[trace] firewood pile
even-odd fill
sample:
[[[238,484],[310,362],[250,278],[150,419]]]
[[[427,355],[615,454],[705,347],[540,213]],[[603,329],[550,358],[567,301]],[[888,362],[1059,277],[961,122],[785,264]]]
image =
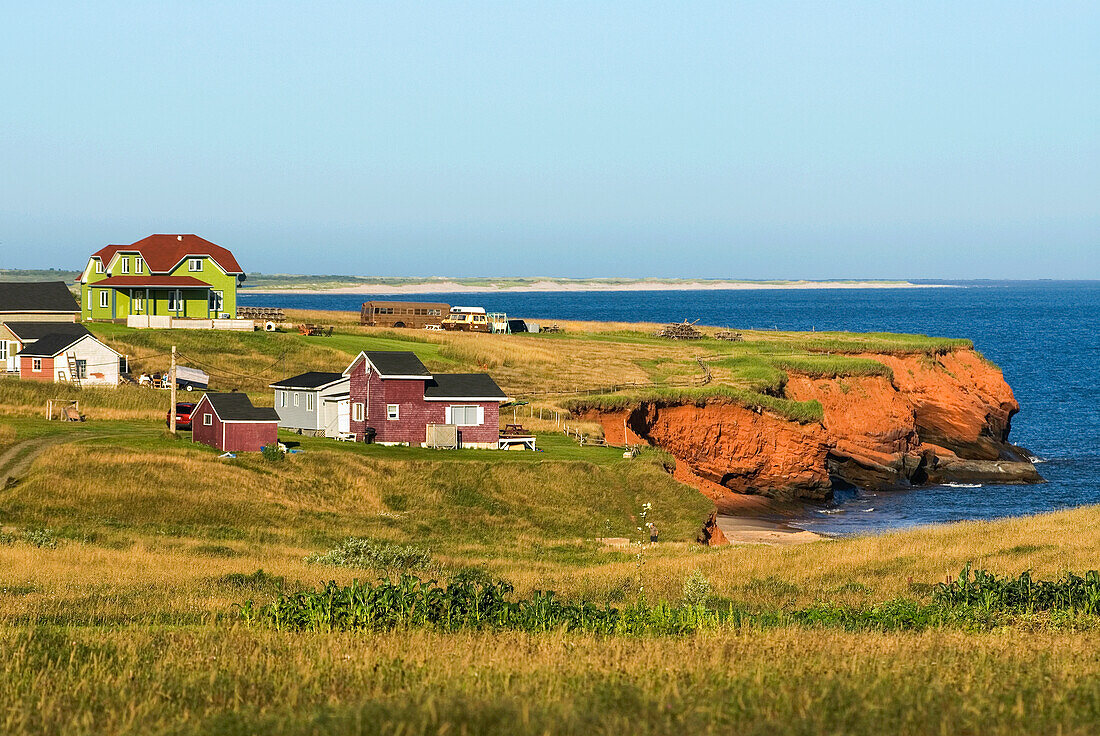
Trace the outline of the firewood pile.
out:
[[[696,322],[689,322],[685,320],[681,323],[671,323],[666,325],[655,333],[655,336],[675,340],[689,340],[700,339],[706,336],[702,332],[695,327]]]
[[[286,322],[286,317],[282,308],[257,307],[246,307],[242,306],[237,308],[237,317],[240,319],[249,319],[263,321]]]
[[[727,329],[717,331],[714,336],[717,339],[736,342],[743,341],[743,337],[742,333]]]

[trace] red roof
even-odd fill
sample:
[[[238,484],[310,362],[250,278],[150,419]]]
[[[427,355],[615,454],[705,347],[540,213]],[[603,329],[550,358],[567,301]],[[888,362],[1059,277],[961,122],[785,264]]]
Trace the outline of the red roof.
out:
[[[193,277],[185,276],[143,276],[134,275],[130,276],[114,276],[91,283],[95,287],[138,288],[210,288],[209,284]]]
[[[99,257],[106,266],[118,251],[140,253],[151,272],[167,273],[188,256],[209,256],[224,270],[229,273],[244,273],[242,269],[230,251],[193,234],[154,234],[129,245],[109,245],[94,253],[92,257]]]

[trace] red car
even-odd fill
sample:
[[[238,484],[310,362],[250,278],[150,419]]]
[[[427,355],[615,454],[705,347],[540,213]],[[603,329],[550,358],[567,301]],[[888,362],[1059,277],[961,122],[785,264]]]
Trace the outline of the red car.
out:
[[[192,413],[196,404],[191,402],[180,402],[176,404],[176,423],[177,429],[191,430],[192,426]],[[166,413],[166,426],[171,426],[171,412]]]

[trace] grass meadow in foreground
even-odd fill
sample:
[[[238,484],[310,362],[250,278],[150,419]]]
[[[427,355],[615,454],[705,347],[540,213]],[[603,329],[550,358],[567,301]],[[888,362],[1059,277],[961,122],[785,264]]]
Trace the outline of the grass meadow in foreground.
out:
[[[23,479],[0,491],[0,731],[6,734],[495,733],[942,733],[1091,732],[1100,713],[1097,617],[1030,614],[983,622],[932,622],[918,631],[884,631],[798,614],[816,609],[872,611],[889,600],[920,608],[934,605],[933,584],[954,578],[967,563],[1007,576],[1030,569],[1036,580],[1097,567],[1100,509],[1091,507],[1027,518],[964,523],[782,548],[751,546],[705,549],[689,541],[709,506],[695,491],[672,481],[657,458],[628,461],[612,450],[548,444],[546,454],[450,452],[303,443],[304,453],[275,464],[254,456],[226,462],[212,450],[166,439],[156,422],[98,422],[76,427],[11,416],[2,422],[19,438],[95,428],[97,436],[46,449]],[[599,609],[678,608],[704,590],[706,611],[742,611],[741,622],[674,635],[595,636],[584,632],[442,631],[426,628],[347,632],[279,631],[262,624],[246,627],[237,606],[251,599],[257,607],[334,580],[337,587],[397,574],[408,567],[438,580],[503,578],[533,602],[541,589]],[[639,538],[641,504],[650,502],[664,542],[618,549],[597,542],[604,535]]]
[[[901,634],[787,630],[650,639],[601,639],[585,635],[398,632],[379,634],[293,634],[241,628],[205,627],[180,629],[0,629],[0,725],[7,734],[254,734],[609,734],[788,734],[1093,733],[1100,716],[1100,666],[1093,637],[1037,632],[975,634],[947,631]]]

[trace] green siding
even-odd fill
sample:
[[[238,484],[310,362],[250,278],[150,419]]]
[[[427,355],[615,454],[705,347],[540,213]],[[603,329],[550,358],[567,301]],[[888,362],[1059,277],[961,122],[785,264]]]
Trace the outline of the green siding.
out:
[[[208,257],[201,257],[202,269],[197,271],[189,270],[189,259],[185,259],[168,276],[188,276],[209,284],[211,290],[223,292],[223,307],[216,313],[209,310],[208,297],[206,290],[182,290],[184,304],[178,312],[168,310],[168,290],[162,289],[152,290],[143,310],[135,310],[128,289],[106,289],[108,296],[107,306],[101,306],[101,289],[95,287],[96,283],[110,276],[149,275],[149,269],[144,266],[137,272],[135,255],[119,255],[116,259],[110,273],[96,274],[93,260],[89,260],[88,279],[81,287],[81,302],[84,319],[99,320],[122,319],[132,314],[168,315],[192,318],[211,318],[226,313],[236,317],[236,275],[223,273]],[[129,273],[123,273],[122,265],[123,257],[129,260]]]

